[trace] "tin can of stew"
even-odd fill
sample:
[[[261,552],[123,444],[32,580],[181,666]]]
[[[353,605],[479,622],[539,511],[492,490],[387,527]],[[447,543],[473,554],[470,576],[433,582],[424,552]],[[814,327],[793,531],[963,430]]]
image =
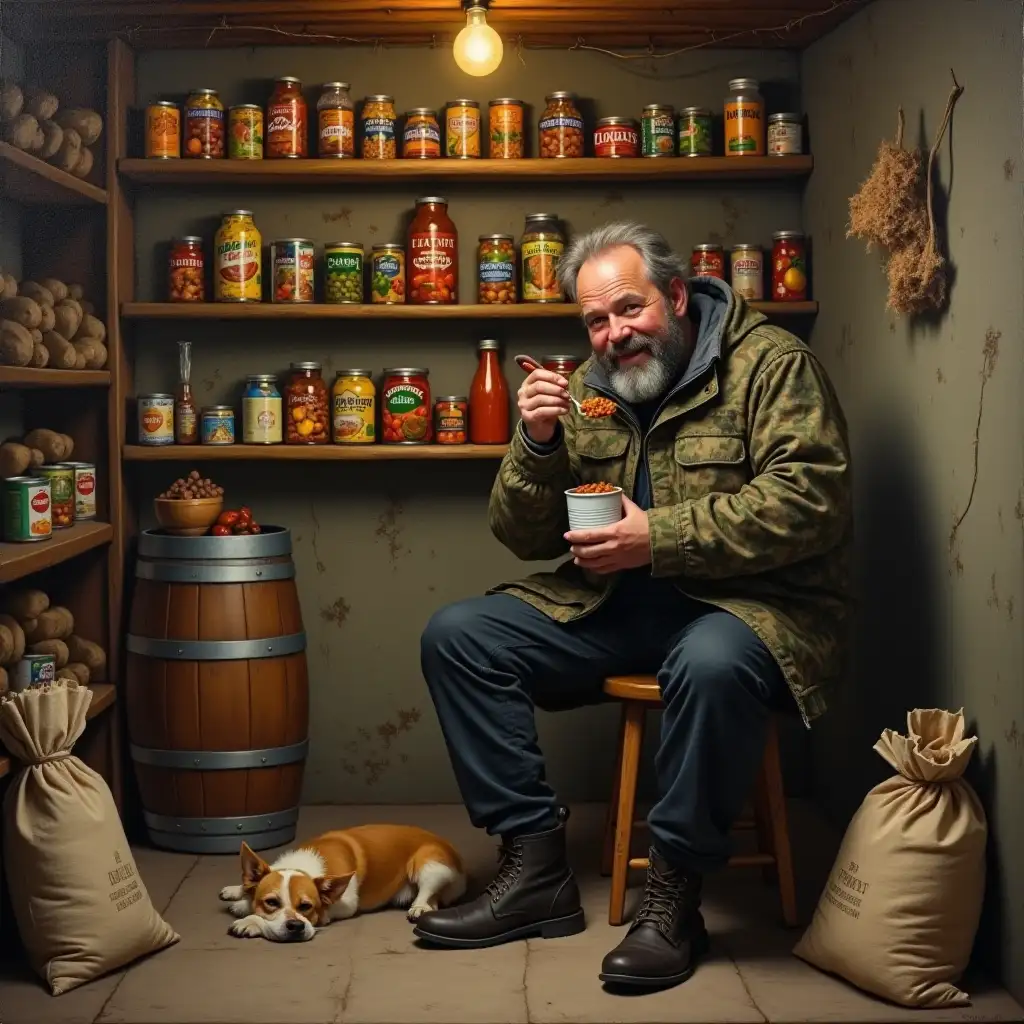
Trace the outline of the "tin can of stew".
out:
[[[230,159],[260,160],[264,155],[264,122],[262,106],[254,104],[241,104],[229,108],[229,121],[228,154]]]
[[[271,245],[272,285],[272,301],[276,303],[313,303],[315,295],[315,248],[311,239],[293,238],[274,241]]]
[[[761,247],[753,243],[739,243],[733,246],[730,256],[731,284],[734,291],[749,301],[761,301],[764,296],[764,259]]]
[[[235,434],[234,411],[232,407],[227,405],[217,405],[203,408],[201,418],[201,443],[208,445],[230,445],[235,443]]]
[[[96,468],[94,464],[83,462],[65,462],[59,464],[72,470],[74,474],[74,491],[75,501],[74,518],[76,522],[95,520],[97,515],[96,492]]]
[[[468,396],[443,396],[436,400],[434,408],[434,428],[435,436],[437,444],[463,444],[467,442],[468,430]]]
[[[174,443],[173,417],[174,395],[161,393],[139,396],[138,401],[138,442],[143,445],[169,445]]]
[[[177,105],[170,101],[159,101],[147,107],[146,118],[145,154],[147,158],[160,159],[172,159],[181,157],[181,114]]]
[[[40,477],[22,476],[9,478],[3,481],[3,505],[4,539],[11,542],[29,542],[47,540],[52,536],[51,494],[49,480]]]
[[[594,133],[594,157],[607,158],[638,157],[640,152],[640,138],[636,121],[630,118],[608,117],[599,120]]]
[[[49,480],[51,492],[51,520],[53,529],[70,528],[74,523],[75,494],[74,489],[74,471],[66,466],[55,464],[41,466],[36,469],[38,476]]]
[[[55,680],[56,673],[55,656],[46,654],[26,654],[17,662],[12,671],[9,686],[10,692],[18,692],[34,687],[40,687],[52,684]]]

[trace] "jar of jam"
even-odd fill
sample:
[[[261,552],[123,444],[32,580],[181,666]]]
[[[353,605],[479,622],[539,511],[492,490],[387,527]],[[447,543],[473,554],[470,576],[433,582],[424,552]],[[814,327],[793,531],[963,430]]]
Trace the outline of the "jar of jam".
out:
[[[581,364],[582,360],[575,356],[561,354],[563,355],[547,355],[542,357],[542,364],[544,368],[562,375],[567,379]]]
[[[397,156],[396,128],[397,118],[393,97],[385,94],[369,95],[365,100],[361,113],[362,157],[368,159],[391,159]]]
[[[705,243],[694,246],[691,257],[691,270],[692,276],[709,276],[725,280],[725,262],[723,246],[715,243]]]
[[[557,276],[557,266],[564,250],[565,238],[556,215],[540,213],[527,215],[521,241],[522,281],[522,297],[524,302],[563,302],[564,298]]]
[[[349,91],[350,87],[348,83],[340,82],[331,82],[325,84],[317,103],[318,119],[318,156],[322,158],[351,158],[355,156],[354,141],[354,109]]]
[[[266,146],[267,156],[271,158],[305,158],[307,154],[307,104],[301,92],[301,81],[297,78],[286,76],[277,79],[267,109]]]
[[[425,444],[433,441],[432,405],[427,368],[385,368],[382,390],[382,442],[393,444]]]
[[[445,396],[437,399],[434,408],[434,429],[437,444],[463,444],[467,442],[468,411],[468,396]]]
[[[516,275],[516,255],[513,236],[509,234],[493,234],[479,236],[478,260],[478,302],[484,304],[514,304],[517,300]]]
[[[539,121],[540,150],[539,157],[544,158],[565,158],[582,157],[584,153],[584,124],[582,116],[575,103],[575,95],[571,92],[560,91],[549,94],[546,98],[546,106]]]
[[[430,158],[439,158],[441,154],[441,134],[436,112],[429,108],[414,108],[407,113],[403,134],[403,143],[402,154],[403,158],[425,159]]]
[[[290,444],[327,444],[330,436],[330,417],[328,391],[321,375],[321,364],[316,362],[293,362],[290,367],[292,372],[285,394],[286,442]]]
[[[773,233],[772,269],[772,300],[777,302],[804,301],[807,297],[807,263],[805,235],[801,232],[792,230],[781,230]]]
[[[186,236],[173,241],[170,248],[168,263],[168,297],[171,302],[193,301],[198,302],[205,302],[205,264],[202,238],[198,236]]]
[[[640,155],[640,137],[636,120],[629,118],[610,117],[599,119],[594,135],[594,157],[607,158],[636,157]]]
[[[409,230],[407,255],[408,299],[411,304],[458,303],[458,241],[456,227],[447,212],[447,200],[441,197],[427,196],[416,200],[416,213]]]
[[[186,101],[185,110],[185,137],[184,156],[191,158],[223,158],[225,154],[225,109],[215,90],[207,88],[200,88],[190,93]]]

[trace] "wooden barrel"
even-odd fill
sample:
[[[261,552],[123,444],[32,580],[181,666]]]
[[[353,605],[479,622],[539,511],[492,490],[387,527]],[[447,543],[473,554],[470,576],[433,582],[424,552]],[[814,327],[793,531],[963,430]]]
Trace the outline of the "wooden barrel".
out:
[[[150,841],[161,848],[194,853],[237,853],[243,839],[255,850],[288,843],[294,839],[308,745],[309,705],[306,642],[296,584],[290,530],[267,526],[259,536],[179,537],[156,530],[143,532],[139,541],[127,647],[128,733]]]

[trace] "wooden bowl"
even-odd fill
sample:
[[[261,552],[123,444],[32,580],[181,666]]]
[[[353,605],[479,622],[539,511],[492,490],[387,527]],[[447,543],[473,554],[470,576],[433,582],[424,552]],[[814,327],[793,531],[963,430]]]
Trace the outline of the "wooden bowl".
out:
[[[210,527],[215,523],[223,508],[223,496],[214,498],[178,499],[155,498],[154,503],[155,513],[160,526],[170,534],[184,536],[200,536],[206,534]]]

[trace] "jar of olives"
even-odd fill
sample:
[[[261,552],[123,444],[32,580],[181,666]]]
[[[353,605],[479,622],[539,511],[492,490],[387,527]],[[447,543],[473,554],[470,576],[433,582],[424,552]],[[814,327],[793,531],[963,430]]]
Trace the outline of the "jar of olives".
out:
[[[325,243],[325,251],[324,298],[327,303],[339,304],[350,303],[358,304],[363,302],[364,250],[361,243],[340,241]]]

